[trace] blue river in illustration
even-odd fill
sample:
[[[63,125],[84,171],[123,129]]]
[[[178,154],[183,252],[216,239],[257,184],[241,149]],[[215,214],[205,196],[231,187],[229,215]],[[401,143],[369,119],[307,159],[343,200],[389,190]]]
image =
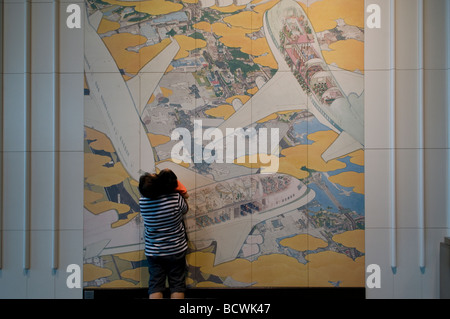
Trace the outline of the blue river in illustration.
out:
[[[325,183],[330,191],[340,204],[343,207],[351,210],[364,217],[364,194],[354,193],[351,188],[329,182],[325,174],[322,174],[322,179]],[[297,134],[297,141],[303,144],[311,145],[313,141],[307,139],[307,135],[320,131],[326,131],[330,129],[321,123],[315,118],[310,118],[306,121],[302,121],[298,122],[293,125],[294,130]],[[318,186],[314,183],[310,183],[308,186],[316,192],[315,200],[320,206],[311,205],[310,210],[313,211],[318,211],[322,209],[334,212],[339,213],[338,207],[333,203],[325,192]],[[347,166],[345,168],[327,172],[329,177],[345,172],[351,172],[364,173],[364,166],[355,164],[350,161],[350,155],[339,160]]]

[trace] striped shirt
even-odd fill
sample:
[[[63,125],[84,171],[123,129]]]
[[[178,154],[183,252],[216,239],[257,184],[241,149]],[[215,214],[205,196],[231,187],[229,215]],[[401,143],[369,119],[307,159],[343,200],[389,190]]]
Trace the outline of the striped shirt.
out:
[[[183,219],[183,214],[187,212],[188,207],[183,197],[178,193],[172,193],[170,194],[162,195],[154,199],[141,197],[139,201],[140,207],[140,212],[144,222],[145,229],[144,233],[145,241],[145,256],[163,256],[181,253],[187,249],[187,243]]]

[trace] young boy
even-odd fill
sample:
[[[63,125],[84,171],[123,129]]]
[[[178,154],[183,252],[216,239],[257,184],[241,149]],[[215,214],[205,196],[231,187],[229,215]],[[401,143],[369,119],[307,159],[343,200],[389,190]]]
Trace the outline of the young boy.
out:
[[[145,174],[140,178],[139,185],[139,190],[142,196],[139,202],[142,216],[144,221],[145,229],[145,254],[147,258],[150,277],[149,282],[149,298],[154,299],[163,297],[163,292],[165,288],[166,277],[168,278],[169,286],[171,293],[171,298],[184,298],[184,295],[186,287],[185,280],[187,240],[186,233],[183,221],[183,215],[187,213],[188,209],[187,202],[181,194],[175,190],[178,186],[176,176],[173,172],[164,170],[157,174]],[[181,191],[186,194],[181,186]]]

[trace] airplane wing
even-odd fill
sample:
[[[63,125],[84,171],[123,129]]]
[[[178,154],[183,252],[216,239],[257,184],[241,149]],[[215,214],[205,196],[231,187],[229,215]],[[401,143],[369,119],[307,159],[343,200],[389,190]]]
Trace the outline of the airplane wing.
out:
[[[251,220],[246,220],[235,223],[232,228],[234,232],[230,233],[230,227],[217,227],[210,229],[205,230],[205,232],[196,234],[201,237],[202,240],[210,239],[216,241],[216,249],[214,265],[216,265],[235,259],[239,252],[246,239],[252,228],[254,226]]]
[[[104,120],[101,115],[97,105],[95,101],[89,95],[85,95],[84,98],[84,125],[88,127],[92,128],[103,133],[107,133],[108,131],[104,123]]]
[[[219,126],[225,136],[226,128],[243,128],[275,112],[292,110],[307,109],[307,94],[303,90],[294,76],[290,71],[284,72],[278,71],[272,79],[268,82],[250,99],[230,117]],[[362,148],[362,145],[350,135],[343,131],[336,140],[321,156],[326,162]],[[320,117],[314,109],[310,111],[317,116],[319,120],[332,129],[334,129],[328,122]],[[284,137],[280,134],[280,138]]]
[[[150,61],[140,70],[138,74],[126,82],[134,101],[139,111],[139,114],[141,114],[148,101],[158,85],[163,75],[175,56],[179,52],[180,47],[177,41],[171,38],[171,43],[166,48]]]
[[[90,16],[86,16],[85,41],[86,45],[85,56],[85,67],[86,81],[89,87],[90,95],[85,97],[86,125],[103,132],[109,137],[124,167],[133,179],[138,180],[142,171],[152,172],[155,168],[154,153],[148,137],[145,133],[146,129],[141,121],[140,114],[164,73],[179,49],[178,43],[173,41],[151,61],[145,65],[140,74],[129,83],[125,82],[115,61],[108,49],[96,31],[103,15],[102,11],[97,11]]]
[[[89,244],[84,247],[84,256],[82,256],[86,259],[91,258],[98,256],[100,256],[105,247],[109,244],[110,240],[111,239],[104,239],[106,240],[102,240],[95,243]]]
[[[307,94],[303,90],[287,64],[282,53],[278,49],[271,36],[265,36],[273,56],[277,63],[278,69],[276,73],[265,85],[259,79],[258,92],[241,107],[231,116],[218,127],[224,134],[227,128],[243,128],[275,112],[302,109],[306,109],[308,100]],[[270,34],[266,21],[267,11],[264,17],[264,31],[266,35]]]
[[[294,75],[290,72],[278,71],[259,91],[231,116],[218,127],[225,134],[226,128],[241,128],[246,127],[251,124],[266,117],[275,112],[292,110],[307,109],[307,94],[302,89]]]
[[[89,95],[84,95],[84,123],[86,127],[94,128],[99,131],[103,133],[107,133],[108,131],[104,123],[104,120],[96,103],[94,99]],[[102,19],[103,15],[101,11],[97,11],[94,13],[85,20],[91,25],[94,30],[97,30],[100,23]]]
[[[326,162],[333,159],[346,155],[359,149],[363,149],[363,146],[350,135],[344,131],[343,131],[337,138],[325,151],[322,155],[323,160]]]
[[[221,264],[221,263],[235,259],[241,249],[242,246],[253,226],[252,222],[248,220],[233,225],[233,229],[234,233],[230,234],[230,230],[226,228],[220,229],[215,229],[214,232],[217,245],[215,258],[214,265]]]

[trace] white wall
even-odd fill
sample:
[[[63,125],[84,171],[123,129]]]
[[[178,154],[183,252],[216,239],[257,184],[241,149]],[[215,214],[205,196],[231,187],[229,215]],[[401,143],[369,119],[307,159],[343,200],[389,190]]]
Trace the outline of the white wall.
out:
[[[381,7],[382,23],[380,29],[365,29],[365,50],[365,123],[366,133],[365,137],[366,251],[366,265],[377,264],[381,267],[381,289],[366,289],[366,297],[371,298],[439,298],[439,244],[449,232],[449,221],[447,204],[448,100],[448,73],[449,41],[450,33],[448,27],[450,0],[366,0],[366,7],[373,2]],[[391,268],[396,269],[395,275]]]
[[[2,19],[2,49],[1,158],[1,191],[0,298],[81,298],[83,289],[69,289],[65,283],[69,275],[65,270],[70,263],[82,266],[83,222],[82,216],[83,204],[83,57],[84,53],[82,29],[67,29],[66,24],[66,8],[68,3],[79,3],[84,6],[81,0],[62,1],[57,5],[52,1],[2,0],[0,4]]]
[[[68,3],[77,3],[83,8],[83,0],[61,0],[57,11],[52,1],[3,0],[0,7],[3,19],[1,76],[0,169],[0,224],[0,298],[82,298],[82,289],[66,287],[68,264],[83,264],[83,50],[83,29],[68,29],[65,24],[67,16],[66,10]],[[447,206],[448,98],[449,38],[450,0],[425,0],[423,14],[423,46],[419,40],[418,0],[395,0],[394,28],[390,23],[390,0],[366,0],[366,7],[373,2],[381,7],[382,29],[365,29],[365,90],[366,138],[365,153],[366,187],[366,265],[377,264],[381,267],[381,288],[366,289],[367,298],[439,298],[439,244],[449,232],[449,219]],[[420,137],[420,91],[423,87],[423,143]],[[395,33],[395,46],[390,46],[393,29]],[[395,155],[395,168],[391,164],[391,155]],[[397,271],[393,273],[390,267],[394,261]],[[420,47],[423,47],[423,59],[419,59]],[[391,106],[395,107],[395,117],[390,114]],[[423,260],[425,272],[421,272],[420,265]],[[395,64],[389,57],[395,52]],[[395,78],[395,86],[390,83],[391,76]],[[425,246],[420,249],[421,237]],[[389,187],[395,181],[395,190]],[[395,133],[389,130],[392,123]],[[423,74],[423,86],[419,80]],[[423,153],[423,167],[420,161]]]

